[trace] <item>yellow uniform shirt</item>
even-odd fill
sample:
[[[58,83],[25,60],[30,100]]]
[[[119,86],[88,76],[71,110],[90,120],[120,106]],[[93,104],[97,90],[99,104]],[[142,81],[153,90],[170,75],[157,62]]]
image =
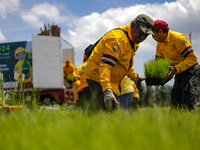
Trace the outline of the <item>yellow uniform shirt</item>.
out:
[[[74,70],[74,64],[70,62],[68,67],[65,62],[64,64],[63,62],[63,76],[66,78],[68,74],[71,74],[71,76]]]
[[[75,69],[73,73],[73,80],[74,94],[74,100],[79,100],[78,97],[78,88],[80,84],[80,77],[79,72],[79,68],[78,67],[76,68]]]
[[[194,65],[198,62],[198,60],[194,51],[192,47],[189,39],[183,34],[169,30],[167,37],[165,42],[158,42],[157,45],[156,56],[163,57],[165,57],[171,60],[173,65],[176,69],[176,73],[174,74],[178,74],[183,72]]]
[[[120,90],[118,90],[118,96],[129,93],[134,92],[133,82],[135,81],[132,81],[129,77],[125,76],[122,80],[120,84]]]
[[[88,60],[84,61],[84,63],[78,66],[73,73],[73,84],[75,88],[74,87],[74,91],[76,95],[75,98],[76,96],[78,101],[78,92],[79,90],[84,88],[87,87],[88,87],[88,85],[86,79],[83,78],[83,77],[87,63],[87,61]]]
[[[136,86],[135,82],[133,82],[134,92],[134,96],[132,97],[138,97],[139,98],[140,97],[139,92],[139,91]]]
[[[104,91],[109,88],[112,88],[115,94],[116,93],[117,95],[118,87],[120,82],[124,77],[126,75],[132,79],[136,78],[138,76],[137,75],[132,67],[133,65],[133,58],[135,54],[135,52],[138,48],[140,44],[134,44],[134,51],[131,46],[128,38],[125,33],[119,30],[112,30],[105,35],[103,37],[96,46],[93,51],[88,60],[84,76],[84,78],[89,79],[96,81],[100,83]],[[132,41],[131,30],[131,24],[122,27],[119,27],[127,31],[129,37]]]

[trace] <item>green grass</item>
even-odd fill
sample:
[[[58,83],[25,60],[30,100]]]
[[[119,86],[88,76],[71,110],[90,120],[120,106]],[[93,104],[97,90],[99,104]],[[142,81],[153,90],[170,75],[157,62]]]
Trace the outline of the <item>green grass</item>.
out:
[[[127,114],[126,111],[121,110],[111,113],[100,112],[92,115],[85,115],[78,109],[71,107],[61,107],[63,108],[58,110],[36,109],[32,110],[24,109],[18,112],[0,115],[0,127],[1,131],[0,136],[0,149],[3,150],[44,150],[42,149],[55,150],[65,149],[74,150],[125,150],[133,149],[146,150],[170,150],[174,149],[179,150],[199,150],[200,146],[200,116],[199,111],[195,113],[191,113],[186,111],[172,111],[168,108],[142,108],[137,111],[134,111]]]
[[[151,59],[144,63],[145,73],[144,73],[146,78],[160,78],[167,74],[169,72],[169,68],[168,70],[167,66],[171,66],[172,65],[171,61],[165,58],[159,58],[155,59]]]

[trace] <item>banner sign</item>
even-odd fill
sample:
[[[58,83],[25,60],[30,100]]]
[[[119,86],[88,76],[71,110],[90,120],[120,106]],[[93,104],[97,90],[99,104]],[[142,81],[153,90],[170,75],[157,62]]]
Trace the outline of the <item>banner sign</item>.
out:
[[[32,85],[32,42],[30,41],[21,41],[21,42],[1,43],[0,44],[0,71],[3,76],[4,88],[11,88],[18,87],[19,82],[20,83],[24,83],[27,85]]]

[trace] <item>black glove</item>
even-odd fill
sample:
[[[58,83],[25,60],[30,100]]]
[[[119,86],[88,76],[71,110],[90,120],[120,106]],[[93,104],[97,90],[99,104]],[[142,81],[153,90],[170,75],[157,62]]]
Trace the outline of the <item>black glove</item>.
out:
[[[144,78],[142,78],[138,76],[138,77],[132,80],[135,82],[136,86],[141,93],[143,90],[141,86],[141,82],[146,79]]]

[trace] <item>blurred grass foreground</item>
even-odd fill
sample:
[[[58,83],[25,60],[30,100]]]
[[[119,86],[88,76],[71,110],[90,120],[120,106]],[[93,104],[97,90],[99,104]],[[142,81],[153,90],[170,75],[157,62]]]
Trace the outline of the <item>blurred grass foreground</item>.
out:
[[[76,150],[127,150],[131,149],[138,150],[200,150],[200,118],[199,109],[197,112],[193,113],[185,111],[175,110],[171,111],[168,107],[164,108],[155,107],[153,108],[141,108],[136,111],[130,111],[128,115],[125,110],[119,110],[111,113],[101,112],[91,115],[84,114],[82,111],[72,106],[63,106],[56,109],[23,109],[17,112],[11,112],[7,114],[0,114],[0,127],[1,131],[0,136],[0,150],[41,150],[45,149],[52,150],[59,150],[63,149]]]

